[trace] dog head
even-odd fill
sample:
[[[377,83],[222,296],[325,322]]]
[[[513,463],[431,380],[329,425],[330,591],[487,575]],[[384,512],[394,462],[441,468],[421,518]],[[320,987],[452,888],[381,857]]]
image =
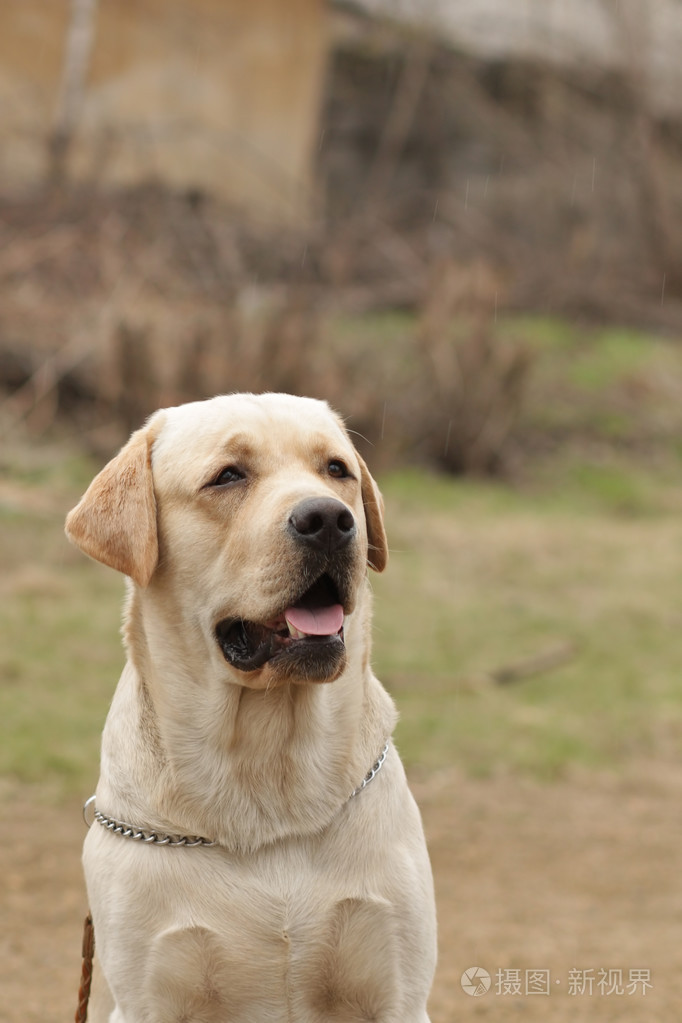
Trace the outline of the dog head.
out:
[[[224,396],[157,412],[95,479],[67,519],[66,534],[86,554],[128,575],[154,605],[163,608],[172,628],[199,627],[238,684],[264,689],[287,682],[328,682],[340,677],[346,663],[345,624],[357,605],[367,566],[382,572],[388,558],[381,495],[340,420],[323,402],[286,395],[266,394]]]

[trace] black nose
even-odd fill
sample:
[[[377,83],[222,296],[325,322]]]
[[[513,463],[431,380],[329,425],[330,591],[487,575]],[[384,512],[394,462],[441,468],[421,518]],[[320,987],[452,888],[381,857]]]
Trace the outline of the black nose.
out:
[[[350,510],[341,502],[332,498],[309,498],[296,505],[289,518],[289,528],[296,538],[313,548],[324,551],[330,554],[336,552],[348,543],[356,534],[355,520]]]

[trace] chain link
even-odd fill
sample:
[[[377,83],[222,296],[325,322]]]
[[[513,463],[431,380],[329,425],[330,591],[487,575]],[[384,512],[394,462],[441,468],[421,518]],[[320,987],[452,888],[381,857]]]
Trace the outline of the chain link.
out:
[[[165,834],[150,830],[139,829],[110,817],[95,808],[94,815],[94,820],[107,829],[120,836],[147,844],[174,847],[183,847],[192,848],[200,846],[211,847],[217,845],[214,841],[198,836],[186,836]]]
[[[385,761],[389,748],[389,742],[387,741],[383,748],[379,757],[359,786],[352,791],[349,798],[352,798],[359,794],[374,778],[381,769]]]
[[[146,844],[170,847],[179,847],[194,848],[199,846],[208,847],[215,847],[218,843],[202,837],[165,834],[150,830],[141,829],[106,815],[94,807],[95,796],[88,799],[84,806],[83,813],[86,824],[89,828],[91,823],[86,817],[91,807],[93,811],[93,819],[108,830],[123,837]],[[349,799],[358,795],[375,777],[382,767],[386,759],[389,748],[388,740],[382,750],[377,760],[360,784],[350,794]]]

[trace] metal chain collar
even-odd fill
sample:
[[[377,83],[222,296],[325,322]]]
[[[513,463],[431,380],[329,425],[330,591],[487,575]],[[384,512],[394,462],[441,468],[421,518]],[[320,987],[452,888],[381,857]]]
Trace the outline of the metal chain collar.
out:
[[[211,847],[218,844],[206,838],[195,836],[185,836],[160,833],[152,830],[144,830],[110,817],[106,815],[94,807],[95,796],[91,796],[86,802],[83,809],[83,815],[88,829],[93,821],[88,821],[87,814],[89,810],[93,806],[93,819],[108,830],[125,838],[129,838],[143,843],[173,847],[186,847],[190,848],[200,846]]]
[[[96,821],[108,830],[123,837],[147,844],[164,846],[193,848],[198,846],[209,847],[215,847],[218,843],[203,837],[166,834],[139,828],[110,817],[98,810],[95,806],[95,798],[94,794],[86,802],[83,808],[83,814],[86,825],[90,827],[92,822]],[[381,769],[386,759],[389,748],[388,740],[382,750],[377,760],[360,784],[350,793],[349,800],[363,791]],[[87,816],[89,809],[93,807],[93,821],[89,821]]]
[[[350,794],[349,799],[354,797],[360,793],[374,778],[381,769],[386,758],[389,748],[389,742],[387,741],[382,750],[377,760],[372,767],[359,786],[354,789]]]

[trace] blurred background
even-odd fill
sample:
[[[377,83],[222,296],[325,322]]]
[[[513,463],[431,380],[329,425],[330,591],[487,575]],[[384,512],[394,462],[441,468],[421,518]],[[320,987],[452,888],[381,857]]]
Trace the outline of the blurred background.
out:
[[[385,496],[392,562],[376,579],[375,666],[402,711],[397,740],[423,811],[433,857],[441,921],[441,958],[431,1019],[676,1020],[682,991],[682,895],[677,884],[682,725],[682,491],[682,3],[678,0],[37,0],[2,0],[0,15],[0,803],[9,838],[0,851],[0,883],[8,924],[0,938],[1,1021],[62,1019],[76,996],[83,891],[77,855],[83,836],[77,809],[96,782],[99,734],[123,659],[117,628],[123,581],[70,549],[62,535],[63,517],[98,469],[154,408],[236,390],[282,390],[325,398],[345,417]],[[474,965],[489,970],[493,982],[485,998],[464,993],[459,976]],[[524,974],[533,968],[552,971],[552,996],[527,993]],[[570,970],[592,971],[592,984],[570,990]],[[651,971],[650,988],[629,984],[636,969]]]

